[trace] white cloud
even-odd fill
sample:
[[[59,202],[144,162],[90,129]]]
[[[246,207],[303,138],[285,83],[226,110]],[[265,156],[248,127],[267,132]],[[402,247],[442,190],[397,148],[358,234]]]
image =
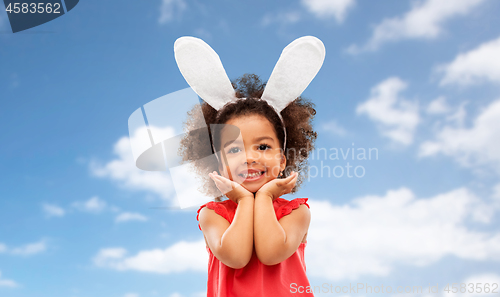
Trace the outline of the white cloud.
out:
[[[463,126],[464,124],[465,119],[467,115],[467,111],[466,111],[465,107],[468,103],[466,102],[462,102],[453,114],[446,116],[446,119],[448,122],[455,123],[455,125],[459,126]]]
[[[93,262],[96,266],[121,271],[132,270],[144,272],[158,273],[162,274],[189,271],[193,271],[206,272],[208,260],[208,256],[205,247],[205,242],[203,239],[195,242],[190,242],[180,241],[165,249],[157,249],[141,251],[134,256],[126,257],[127,251],[122,248],[111,248],[101,249],[93,259]]]
[[[142,215],[138,213],[125,212],[120,214],[116,217],[115,222],[120,223],[120,222],[133,221],[147,221],[148,219],[147,217]]]
[[[344,21],[348,11],[355,5],[355,0],[302,0],[301,3],[308,11],[318,18],[324,19],[334,17],[338,23],[342,23]],[[296,23],[302,19],[302,15],[300,11],[294,10],[289,11],[281,11],[277,13],[267,13],[262,19],[260,24],[264,27],[274,23],[279,24],[283,26]]]
[[[118,259],[122,258],[127,252],[124,248],[106,248],[100,250],[97,256],[95,256],[93,260],[95,265],[100,266],[104,266],[105,263],[111,260]]]
[[[162,0],[162,3],[160,9],[160,16],[158,20],[159,23],[162,24],[169,22],[178,17],[186,10],[187,6],[186,2],[183,0]]]
[[[92,197],[88,200],[83,202],[79,201],[72,203],[72,206],[82,211],[93,213],[99,213],[105,210],[107,206],[107,203],[95,195],[94,197]]]
[[[265,27],[273,23],[277,23],[282,25],[286,25],[291,24],[298,22],[301,18],[301,16],[299,12],[295,11],[288,11],[290,12],[269,13],[265,15],[264,16],[261,21],[261,25]]]
[[[496,289],[493,284],[500,284],[500,275],[493,273],[484,273],[470,276],[460,281],[458,281],[454,284],[456,289],[453,288],[453,284],[450,284],[448,288],[451,291],[447,292],[444,290],[445,286],[441,287],[438,283],[440,289],[436,292],[436,284],[430,284],[434,288],[424,287],[422,290],[423,293],[432,293],[420,295],[414,294],[399,294],[393,296],[406,296],[413,297],[411,296],[442,297],[462,296],[473,297],[480,296],[484,297],[493,295],[495,294],[491,292]],[[461,284],[466,284],[466,292],[461,293]],[[490,292],[486,293],[482,290],[488,288]],[[474,293],[470,293],[470,290],[473,288]],[[475,293],[479,291],[480,289],[482,293]],[[456,290],[456,294],[452,292]]]
[[[56,205],[52,204],[44,203],[42,206],[44,212],[47,218],[48,217],[61,217],[65,215],[65,210],[62,208]]]
[[[105,201],[101,199],[97,196],[94,196],[85,201],[76,201],[70,204],[73,209],[68,208],[68,212],[63,208],[53,204],[43,203],[42,207],[46,217],[52,217],[54,216],[61,217],[67,214],[65,213],[70,213],[75,209],[79,211],[97,214],[98,213],[102,213],[103,211],[120,212],[120,208],[113,205],[108,205]],[[135,219],[133,218],[129,218],[128,219],[126,215],[122,217],[121,216],[120,220]],[[139,217],[134,218],[139,220]]]
[[[491,166],[498,169],[500,164],[500,99],[493,102],[482,111],[473,122],[472,127],[468,128],[461,127],[457,127],[449,125],[442,128],[436,133],[434,140],[428,141],[421,144],[419,152],[419,156],[425,157],[439,154],[443,154],[455,158],[461,165],[466,167],[485,166]]]
[[[135,161],[132,152],[130,141],[128,137],[122,137],[114,144],[114,154],[118,157],[103,165],[99,164],[95,162],[91,162],[90,167],[91,172],[96,176],[117,181],[123,186],[130,189],[139,190],[144,190],[155,193],[165,199],[174,199],[174,189],[168,174],[164,171],[146,171],[139,169],[135,166]],[[173,129],[169,129],[164,133],[158,135],[168,134],[170,137],[164,136],[167,138],[175,136]],[[134,138],[132,141],[136,141]]]
[[[3,279],[2,277],[2,273],[0,270],[0,287],[10,287],[12,288],[20,286],[14,281],[9,279]]]
[[[343,136],[347,134],[347,131],[334,120],[331,121],[326,123],[323,123],[321,127],[322,127],[323,130],[327,131],[339,136]]]
[[[496,185],[495,185],[493,189],[493,197],[497,202],[498,203],[500,204],[500,183]]]
[[[499,57],[500,47],[500,38],[482,44],[476,48],[468,52],[460,54],[451,62],[449,64],[438,66],[435,71],[444,73],[444,76],[440,82],[441,85],[447,85],[454,84],[466,86],[486,81],[496,83],[500,83],[500,61]]]
[[[196,36],[206,41],[212,39],[212,34],[207,29],[203,27],[199,27],[194,31],[195,35]]]
[[[449,112],[451,107],[447,104],[445,96],[441,96],[430,102],[427,108],[426,112],[430,114],[444,114]]]
[[[42,240],[41,241],[33,243],[23,245],[23,246],[12,248],[8,248],[6,244],[0,243],[0,253],[9,253],[15,255],[28,256],[40,253],[45,251],[47,247],[45,242],[46,241]]]
[[[365,275],[386,276],[390,274],[396,265],[426,266],[434,263],[446,256],[453,256],[463,259],[481,261],[500,261],[500,232],[483,232],[466,228],[466,222],[490,223],[496,210],[483,202],[466,188],[461,188],[429,198],[417,199],[412,191],[406,188],[402,188],[395,190],[390,190],[383,196],[371,195],[355,199],[350,204],[334,205],[327,201],[309,201],[312,216],[310,228],[308,232],[308,245],[306,249],[306,258],[309,274],[333,280],[355,280]]]
[[[9,253],[16,255],[27,256],[28,256],[40,253],[45,251],[47,247],[45,242],[46,241],[42,240],[41,241],[33,243],[27,244],[26,245],[10,249],[9,248]]]
[[[356,109],[356,114],[365,114],[376,123],[377,123],[382,134],[394,141],[404,145],[412,144],[414,131],[420,120],[417,103],[408,101],[400,97],[399,93],[407,88],[407,84],[398,77],[390,77],[371,89],[371,95],[369,99],[363,103],[358,105]]]
[[[109,209],[110,211],[115,212],[119,212],[120,210],[120,208],[116,206],[112,205],[109,207]]]
[[[139,294],[135,293],[127,293],[122,297],[139,297]]]
[[[491,292],[494,287],[492,284],[497,284],[495,292],[498,292],[498,284],[500,284],[500,275],[493,273],[485,273],[471,276],[465,279],[462,283],[471,284],[475,284],[476,293],[467,293],[453,294],[459,296],[468,296],[472,297],[479,296],[491,296]],[[477,293],[479,291],[477,287],[481,286],[482,291],[486,288],[485,284],[489,284],[490,292],[486,293],[486,292]],[[468,288],[470,289],[470,285]]]
[[[434,39],[441,35],[443,31],[442,24],[454,17],[467,14],[486,0],[456,0],[452,1],[432,0],[413,2],[411,10],[404,14],[403,16],[385,19],[379,24],[375,26],[373,34],[367,43],[363,46],[352,45],[347,49],[347,53],[356,54],[363,51],[372,51],[376,50],[383,44],[387,42],[408,39]]]
[[[313,13],[317,18],[323,18],[334,17],[338,23],[342,23],[345,19],[348,11],[355,6],[355,0],[302,0],[301,4],[307,8],[309,12]]]

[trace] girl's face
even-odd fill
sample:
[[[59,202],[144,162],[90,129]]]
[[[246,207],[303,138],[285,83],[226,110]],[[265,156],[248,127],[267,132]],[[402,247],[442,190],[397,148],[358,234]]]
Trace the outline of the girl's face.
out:
[[[263,185],[277,177],[281,171],[285,169],[286,163],[286,159],[281,149],[277,136],[271,123],[264,116],[258,115],[250,115],[233,118],[225,123],[239,128],[241,135],[233,142],[229,133],[224,131],[231,128],[223,128],[221,134],[221,152],[226,155],[221,158],[224,165],[219,170],[221,174],[240,184],[249,191],[253,193],[257,192]],[[231,174],[229,175],[227,166]]]

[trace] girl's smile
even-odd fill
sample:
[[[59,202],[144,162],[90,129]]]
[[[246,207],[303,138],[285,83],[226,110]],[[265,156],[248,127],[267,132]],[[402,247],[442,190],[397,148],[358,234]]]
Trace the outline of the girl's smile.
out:
[[[251,169],[246,170],[248,171],[244,171],[238,174],[239,176],[243,177],[245,182],[250,182],[260,180],[258,179],[263,178],[266,171]]]

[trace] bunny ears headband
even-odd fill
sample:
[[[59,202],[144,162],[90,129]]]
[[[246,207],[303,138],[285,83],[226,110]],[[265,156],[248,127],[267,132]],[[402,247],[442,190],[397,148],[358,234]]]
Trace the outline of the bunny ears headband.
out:
[[[283,123],[280,112],[291,102],[301,95],[318,72],[323,63],[325,55],[325,48],[321,40],[312,36],[304,36],[295,40],[285,47],[267,83],[261,98],[274,108]],[[174,46],[175,58],[182,75],[194,91],[208,104],[218,111],[226,104],[237,99],[235,92],[218,55],[209,45],[199,38],[186,36],[176,39]],[[284,146],[286,144],[286,129],[285,134]]]

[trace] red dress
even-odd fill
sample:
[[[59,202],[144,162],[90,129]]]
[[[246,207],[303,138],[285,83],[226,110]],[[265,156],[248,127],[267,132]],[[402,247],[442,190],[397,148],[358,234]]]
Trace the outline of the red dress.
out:
[[[218,260],[213,254],[207,245],[206,249],[209,254],[207,292],[207,297],[263,297],[270,296],[274,297],[289,296],[313,296],[313,293],[306,293],[306,289],[310,286],[306,273],[306,267],[304,259],[304,250],[306,242],[300,244],[295,253],[285,260],[278,264],[269,266],[262,264],[257,257],[254,249],[249,263],[244,267],[240,269],[234,269],[227,266]],[[205,206],[213,210],[231,223],[234,217],[237,206],[231,199],[219,202],[209,202],[201,206],[198,211],[197,221],[201,209]],[[276,198],[273,202],[274,209],[278,220],[303,204],[309,207],[307,203],[308,198],[297,198],[290,201],[280,198]],[[299,293],[298,287],[304,288],[299,291],[305,293]]]

